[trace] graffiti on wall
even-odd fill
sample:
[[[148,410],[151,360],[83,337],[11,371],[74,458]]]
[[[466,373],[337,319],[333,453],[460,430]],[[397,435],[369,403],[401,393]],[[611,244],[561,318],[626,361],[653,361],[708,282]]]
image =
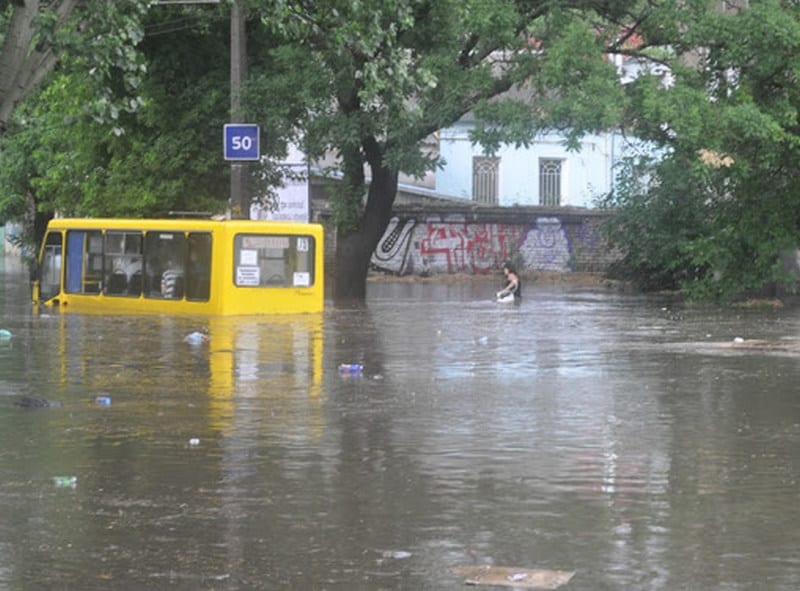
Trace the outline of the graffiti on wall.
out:
[[[411,235],[417,221],[410,219],[401,220],[393,216],[384,234],[373,253],[371,262],[373,267],[381,271],[399,275],[414,274],[413,260],[410,259]]]
[[[424,263],[434,272],[482,274],[494,271],[516,250],[522,236],[522,229],[516,225],[485,223],[469,223],[433,222],[429,221],[422,226],[419,242],[419,255]]]
[[[528,228],[524,240],[520,246],[519,250],[523,263],[523,268],[541,270],[565,272],[570,270],[571,249],[568,235],[559,218],[555,217],[539,217],[534,219],[533,225]]]
[[[596,230],[591,224],[581,223],[572,228],[572,236],[560,218],[555,216],[536,216],[527,224],[516,224],[469,222],[459,215],[434,215],[420,220],[393,218],[372,256],[372,266],[377,270],[399,275],[420,274],[449,274],[456,273],[483,274],[495,271],[507,260],[517,260],[523,269],[571,272],[576,250],[593,251],[597,246]]]

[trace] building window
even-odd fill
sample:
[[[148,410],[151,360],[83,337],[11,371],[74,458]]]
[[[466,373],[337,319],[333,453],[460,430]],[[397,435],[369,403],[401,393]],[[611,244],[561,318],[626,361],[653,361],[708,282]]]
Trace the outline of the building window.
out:
[[[546,206],[559,206],[561,197],[562,160],[556,159],[539,159],[539,204]]]
[[[473,157],[473,200],[479,203],[489,205],[498,205],[499,180],[498,176],[499,162],[499,158],[477,157]]]

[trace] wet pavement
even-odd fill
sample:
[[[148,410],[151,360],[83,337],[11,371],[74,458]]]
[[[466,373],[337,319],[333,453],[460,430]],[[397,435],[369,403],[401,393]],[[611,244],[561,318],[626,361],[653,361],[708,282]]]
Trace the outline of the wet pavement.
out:
[[[488,284],[374,283],[365,306],[297,317],[228,319],[32,314],[25,277],[7,269],[0,277],[0,326],[15,336],[0,343],[0,589],[447,590],[465,588],[454,568],[479,564],[576,572],[564,590],[800,589],[800,356],[800,309],[739,310],[684,306],[663,298],[527,284],[521,306],[497,306]],[[184,343],[185,335],[208,329],[208,343]],[[362,374],[339,374],[341,363],[364,364]],[[25,399],[57,401],[61,406],[18,406]],[[746,346],[755,338],[772,346]]]

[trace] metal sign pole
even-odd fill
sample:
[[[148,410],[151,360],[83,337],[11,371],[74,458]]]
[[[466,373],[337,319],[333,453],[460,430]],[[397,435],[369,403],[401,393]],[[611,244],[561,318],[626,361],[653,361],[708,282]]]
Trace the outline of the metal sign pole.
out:
[[[230,33],[231,37],[230,58],[230,118],[232,123],[242,122],[240,93],[242,82],[246,79],[247,71],[246,48],[246,36],[244,16],[237,2],[233,1],[231,5],[231,12]],[[250,219],[250,207],[247,188],[246,166],[240,162],[232,162],[230,172],[231,176],[230,189],[230,205],[231,217],[235,219]]]

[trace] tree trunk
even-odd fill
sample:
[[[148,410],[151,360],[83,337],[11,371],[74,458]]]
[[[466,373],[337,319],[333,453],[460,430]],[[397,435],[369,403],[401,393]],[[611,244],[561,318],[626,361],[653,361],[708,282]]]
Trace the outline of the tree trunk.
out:
[[[41,1],[36,0],[26,0],[13,3],[14,7],[0,51],[0,134],[5,130],[14,108],[32,92],[35,87],[54,69],[58,57],[48,48],[32,47],[37,32],[36,21],[39,15]],[[75,8],[79,0],[60,0],[54,3],[49,3],[49,8],[56,11],[60,24]]]
[[[366,255],[366,236],[361,228],[349,232],[337,231],[333,291],[333,298],[336,303],[345,303],[352,300],[364,300],[366,295],[366,280],[369,267],[369,260],[371,255]]]
[[[359,226],[353,230],[337,231],[333,293],[333,298],[336,303],[365,299],[367,278],[371,257],[386,229],[391,218],[393,204],[397,193],[398,179],[397,173],[382,167],[372,167],[372,179],[369,187],[367,201]]]
[[[26,196],[25,212],[22,221],[22,232],[21,236],[23,241],[20,245],[25,256],[25,261],[28,266],[31,279],[33,279],[36,271],[36,265],[37,259],[46,231],[48,222],[55,216],[52,212],[42,212],[38,210],[33,192],[29,189]]]

